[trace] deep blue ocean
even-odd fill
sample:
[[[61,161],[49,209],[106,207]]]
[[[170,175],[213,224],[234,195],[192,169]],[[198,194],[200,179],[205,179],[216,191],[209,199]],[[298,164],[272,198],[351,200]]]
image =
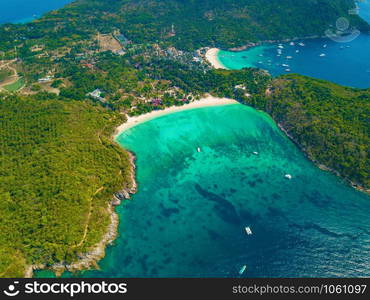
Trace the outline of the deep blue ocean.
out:
[[[267,70],[271,75],[276,76],[289,73],[296,73],[317,78],[331,81],[343,85],[352,87],[363,88],[370,87],[370,34],[361,34],[356,28],[352,28],[350,23],[347,23],[347,18],[340,18],[334,26],[325,31],[327,38],[307,40],[298,40],[292,43],[270,44],[265,44],[240,52],[220,51],[218,55],[219,60],[227,69],[241,69],[247,67],[255,67]],[[370,22],[370,0],[359,3],[360,9],[360,16],[364,19]],[[338,28],[346,28],[347,26],[350,33],[345,38],[333,35]]]
[[[60,8],[69,3],[73,2],[73,0],[0,0],[0,24],[5,23],[22,23],[27,22],[39,17],[47,12]]]

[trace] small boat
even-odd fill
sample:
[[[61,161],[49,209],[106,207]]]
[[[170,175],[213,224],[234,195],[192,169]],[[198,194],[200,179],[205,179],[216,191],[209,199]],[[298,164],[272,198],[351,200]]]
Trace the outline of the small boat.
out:
[[[324,43],[323,48],[327,48],[327,44],[325,44]]]
[[[263,62],[261,61],[257,62],[260,64],[263,64]]]
[[[247,235],[252,235],[252,231],[250,227],[245,227],[245,232],[246,230]]]
[[[301,51],[297,50],[294,52],[298,53]]]
[[[322,57],[325,57],[327,55],[323,53],[318,56]]]
[[[290,45],[293,46],[296,44],[294,42],[290,42]]]
[[[294,57],[290,56],[287,56],[286,59],[292,59]]]
[[[292,179],[292,175],[288,174],[287,173],[284,177],[287,179],[291,180]]]
[[[255,155],[259,155],[259,153],[255,151],[255,152],[252,153]]]
[[[245,265],[239,270],[239,274],[241,275],[244,274],[245,270],[246,272],[247,266]]]
[[[280,49],[284,49],[284,46],[280,45],[277,47]]]
[[[291,69],[287,68],[289,69],[285,69],[286,72],[291,72]]]
[[[300,44],[299,42],[299,46],[300,46],[304,47],[305,45],[305,44],[301,42]]]
[[[201,148],[199,146],[197,149],[197,152],[201,152]]]
[[[289,65],[287,64],[282,64],[283,67],[289,67]]]

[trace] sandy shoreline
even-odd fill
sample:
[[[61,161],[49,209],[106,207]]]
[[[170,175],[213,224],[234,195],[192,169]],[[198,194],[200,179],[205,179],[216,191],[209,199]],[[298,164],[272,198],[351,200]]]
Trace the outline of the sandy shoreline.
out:
[[[205,56],[206,56],[206,58],[214,68],[219,69],[226,69],[226,67],[222,64],[218,58],[218,54],[220,50],[221,49],[216,48],[212,48],[208,50]]]
[[[175,106],[169,107],[163,110],[156,110],[149,113],[133,117],[128,117],[128,121],[117,127],[114,136],[114,140],[123,132],[139,124],[150,120],[160,116],[169,114],[185,110],[210,106],[216,106],[232,104],[236,104],[239,103],[235,100],[224,98],[219,98],[211,96],[206,97],[201,99],[181,106]]]

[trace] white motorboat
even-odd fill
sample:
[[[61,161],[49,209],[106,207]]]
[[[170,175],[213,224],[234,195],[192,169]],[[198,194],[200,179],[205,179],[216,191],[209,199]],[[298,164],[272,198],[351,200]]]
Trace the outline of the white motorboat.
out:
[[[246,272],[247,266],[245,265],[239,270],[239,274],[241,275],[244,274],[245,270]]]

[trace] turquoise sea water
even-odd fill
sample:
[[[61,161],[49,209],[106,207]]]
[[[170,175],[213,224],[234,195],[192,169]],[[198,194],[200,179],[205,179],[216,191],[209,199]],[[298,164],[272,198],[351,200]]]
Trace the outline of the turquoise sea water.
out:
[[[293,72],[313,77],[332,81],[336,83],[348,86],[363,88],[370,87],[370,35],[362,34],[352,41],[343,43],[334,41],[328,38],[300,41],[295,41],[293,46],[286,42],[282,44],[281,54],[278,53],[279,48],[279,44],[269,44],[263,45],[239,52],[220,51],[218,57],[220,61],[226,68],[233,69],[241,69],[245,67],[257,67],[267,70],[274,76]],[[360,15],[366,20],[370,22],[370,1],[366,1],[360,4]],[[302,41],[306,46],[299,46]]]
[[[107,255],[100,263],[101,270],[85,272],[77,275],[84,277],[237,277],[240,267],[247,265],[246,277],[313,277],[370,276],[370,197],[347,186],[336,177],[315,167],[281,132],[267,115],[246,106],[235,104],[223,106],[203,108],[179,112],[154,119],[130,129],[119,136],[118,141],[122,146],[134,152],[137,157],[137,177],[139,185],[139,192],[117,209],[120,217],[119,237],[112,246],[107,248]],[[251,226],[254,235],[249,236],[245,233],[245,226]],[[293,175],[293,180],[284,179],[286,173]]]
[[[56,9],[60,8],[67,4],[72,2],[74,0],[0,0],[0,24],[5,23],[23,23],[31,21],[34,19],[39,17],[45,13],[50,11]]]

